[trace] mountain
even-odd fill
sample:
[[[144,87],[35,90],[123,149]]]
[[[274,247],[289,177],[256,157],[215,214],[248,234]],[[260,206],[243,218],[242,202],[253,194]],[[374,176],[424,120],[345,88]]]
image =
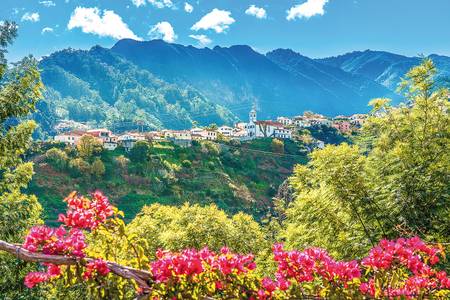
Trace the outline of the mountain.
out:
[[[409,57],[387,52],[366,50],[367,51],[357,51],[338,56],[318,59],[316,61],[330,66],[339,68],[348,73],[365,77],[383,85],[391,90],[395,91],[402,78],[408,70],[421,63],[422,57]],[[432,59],[438,69],[437,80],[443,80],[450,77],[450,57],[435,55],[427,56]]]
[[[376,95],[388,95],[395,99],[397,97],[389,92],[382,86],[364,77],[346,72],[339,68],[320,63],[291,50],[280,49],[267,53],[266,56],[282,68],[297,78],[301,81],[306,79],[312,81],[323,90],[334,96],[329,98],[325,104],[332,110],[337,112],[342,111],[342,107],[345,106],[347,111],[354,112],[367,110],[367,99],[371,99]]]
[[[160,40],[142,41],[124,39],[119,41],[110,49],[96,46],[89,50],[68,49],[56,52],[40,61],[43,81],[46,87],[45,101],[35,116],[41,125],[41,131],[49,132],[57,119],[68,119],[114,128],[129,129],[129,124],[137,124],[141,127],[152,129],[159,128],[190,128],[195,121],[202,125],[213,123],[230,125],[240,119],[246,121],[248,112],[256,103],[259,118],[273,118],[277,116],[301,114],[305,109],[331,116],[342,114],[362,113],[368,111],[367,103],[375,97],[390,97],[396,104],[402,99],[395,91],[402,76],[412,67],[420,63],[421,58],[404,56],[382,51],[357,51],[334,57],[318,59],[312,59],[288,49],[279,49],[263,54],[256,52],[250,46],[240,45],[228,47],[200,48],[169,43]],[[431,55],[439,70],[438,79],[445,83],[450,76],[450,57]]]
[[[374,97],[395,97],[392,92],[379,84],[357,75],[347,75],[339,68],[326,65],[310,59],[297,59],[295,68],[287,67],[285,62],[293,57],[294,52],[287,50],[280,50],[264,55],[254,51],[251,47],[242,45],[199,49],[194,47],[166,43],[160,40],[140,41],[125,39],[116,43],[111,50],[137,65],[159,76],[169,82],[181,85],[191,85],[216,103],[226,106],[239,117],[245,118],[252,103],[257,102],[259,114],[262,118],[301,113],[305,110],[311,110],[329,115],[344,114],[367,111],[367,102]],[[339,76],[346,77],[341,80]]]
[[[42,79],[46,87],[45,100],[55,110],[51,112],[58,118],[64,118],[82,122],[89,122],[99,125],[112,125],[127,122],[140,123],[151,129],[167,127],[174,128],[185,128],[191,126],[194,120],[201,124],[218,123],[233,124],[237,119],[228,109],[212,102],[198,91],[188,85],[180,86],[162,80],[148,71],[137,66],[121,57],[108,49],[97,46],[88,51],[69,49],[57,52],[41,60],[40,64]]]

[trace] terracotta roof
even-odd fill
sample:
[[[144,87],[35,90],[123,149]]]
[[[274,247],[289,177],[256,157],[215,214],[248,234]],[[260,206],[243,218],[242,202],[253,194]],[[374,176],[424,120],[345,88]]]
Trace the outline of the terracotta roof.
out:
[[[278,127],[284,127],[284,125],[278,122],[267,120],[269,121],[256,121],[255,124],[260,125],[260,124],[263,125]]]

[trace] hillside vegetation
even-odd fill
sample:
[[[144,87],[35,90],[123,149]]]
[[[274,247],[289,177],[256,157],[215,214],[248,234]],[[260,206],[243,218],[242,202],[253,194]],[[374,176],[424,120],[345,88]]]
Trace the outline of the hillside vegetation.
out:
[[[60,200],[73,190],[85,193],[96,190],[106,190],[115,204],[126,213],[128,220],[132,219],[144,205],[155,203],[180,205],[186,202],[204,205],[214,203],[228,213],[247,212],[259,218],[269,211],[272,205],[271,199],[277,191],[278,187],[292,172],[294,164],[306,162],[306,157],[300,144],[290,141],[285,141],[283,149],[277,153],[272,152],[272,139],[262,139],[238,145],[221,145],[210,142],[194,143],[192,148],[181,148],[170,143],[140,143],[128,153],[119,148],[114,151],[94,151],[86,154],[79,150],[67,148],[60,144],[50,145],[43,145],[34,153],[35,167],[35,175],[27,192],[37,195],[45,210],[45,220],[50,223],[55,221],[65,204]]]

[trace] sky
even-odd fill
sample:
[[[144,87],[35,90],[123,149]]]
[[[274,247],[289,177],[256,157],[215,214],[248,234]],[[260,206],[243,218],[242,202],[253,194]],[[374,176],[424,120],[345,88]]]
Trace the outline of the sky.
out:
[[[6,57],[11,61],[15,61],[29,54],[40,57],[65,48],[88,49],[95,45],[111,48],[120,38],[131,38],[141,40],[160,38],[168,42],[201,47],[227,46],[245,44],[262,53],[278,48],[288,48],[313,58],[338,55],[348,52],[367,49],[388,51],[409,56],[435,54],[450,55],[450,0],[185,0],[0,0],[0,20],[15,20],[19,27],[19,35]]]

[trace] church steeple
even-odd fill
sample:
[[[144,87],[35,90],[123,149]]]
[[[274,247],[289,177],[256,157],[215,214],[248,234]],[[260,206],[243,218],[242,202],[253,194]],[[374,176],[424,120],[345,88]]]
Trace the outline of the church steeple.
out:
[[[249,114],[249,122],[251,123],[255,123],[257,119],[257,116],[256,107],[257,106],[253,105],[252,109]]]

